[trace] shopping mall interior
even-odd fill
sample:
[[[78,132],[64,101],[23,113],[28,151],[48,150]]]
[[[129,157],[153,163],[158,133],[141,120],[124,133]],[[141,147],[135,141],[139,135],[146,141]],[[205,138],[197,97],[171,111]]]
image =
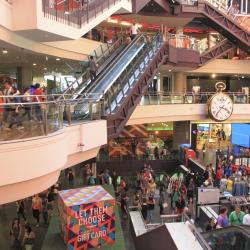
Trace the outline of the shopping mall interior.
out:
[[[250,1],[246,0],[0,0],[0,235],[0,249],[51,250],[85,250],[90,249],[113,250],[250,250]]]

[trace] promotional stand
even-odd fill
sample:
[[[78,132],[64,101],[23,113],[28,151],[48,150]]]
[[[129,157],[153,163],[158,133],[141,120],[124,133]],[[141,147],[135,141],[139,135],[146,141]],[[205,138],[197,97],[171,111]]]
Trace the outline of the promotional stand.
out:
[[[86,250],[90,248],[97,248],[106,245],[115,243],[115,210],[114,212],[115,199],[101,186],[92,186],[88,187],[60,191],[58,197],[59,197],[58,202],[60,227],[61,235],[66,245],[68,250]]]

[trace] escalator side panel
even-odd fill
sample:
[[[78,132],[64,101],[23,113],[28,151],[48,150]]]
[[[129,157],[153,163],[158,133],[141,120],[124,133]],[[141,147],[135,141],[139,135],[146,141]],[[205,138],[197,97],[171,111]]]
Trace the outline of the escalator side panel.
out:
[[[121,104],[119,108],[114,115],[107,116],[108,130],[108,134],[109,138],[115,137],[119,134],[134,110],[139,103],[142,96],[146,91],[149,85],[153,79],[159,68],[165,61],[167,57],[168,53],[168,44],[164,43],[160,49],[154,57],[150,62],[146,69],[140,76],[126,98]]]

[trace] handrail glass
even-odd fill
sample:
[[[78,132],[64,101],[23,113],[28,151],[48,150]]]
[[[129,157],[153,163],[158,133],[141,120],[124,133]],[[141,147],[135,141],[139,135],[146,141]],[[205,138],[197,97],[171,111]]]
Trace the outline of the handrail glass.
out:
[[[175,92],[177,93],[169,92],[150,92],[143,96],[141,100],[140,105],[154,105],[175,104],[206,104],[209,99],[215,92],[202,92],[198,93],[188,92]],[[235,92],[227,92],[227,93],[231,98],[235,104],[249,104],[250,102],[250,97],[249,93],[248,95],[243,93]]]
[[[101,114],[97,109],[93,110],[93,105],[91,95],[83,95],[80,100],[68,99],[69,96],[65,95],[58,101],[58,95],[39,95],[41,96],[34,95],[30,96],[24,95],[19,95],[17,96],[0,96],[0,142],[13,140],[17,140],[42,136],[46,136],[62,129],[65,124],[72,124],[71,114],[72,108],[82,100],[89,105],[85,106],[91,110],[90,115],[86,119],[92,120],[101,119]]]

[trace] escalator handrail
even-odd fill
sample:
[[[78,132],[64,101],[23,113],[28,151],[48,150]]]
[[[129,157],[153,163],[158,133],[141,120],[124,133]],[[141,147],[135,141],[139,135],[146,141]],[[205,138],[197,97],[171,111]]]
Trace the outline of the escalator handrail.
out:
[[[245,228],[241,226],[227,226],[229,227],[219,228],[206,232],[203,232],[200,234],[204,235],[220,233],[227,232],[232,230],[233,232],[238,231],[239,233],[239,231],[243,233],[245,235],[250,239],[250,232]]]
[[[78,79],[83,78],[83,76],[88,74],[89,72],[89,67],[87,67],[85,71],[73,82],[69,85],[71,86],[68,86],[66,90],[65,89],[63,93],[64,95],[68,93],[68,90],[69,92],[71,88],[78,80]],[[107,49],[109,51],[114,49],[112,48],[116,48],[114,47],[121,42],[122,44],[124,37],[123,36],[119,37],[119,38],[114,44],[113,43],[111,47]],[[106,51],[105,51],[102,56],[99,57],[95,62],[98,66],[98,62],[103,58],[104,58],[104,55]],[[102,66],[101,64],[100,67]]]
[[[107,66],[98,76],[98,80],[97,78],[96,80],[92,86],[91,85],[90,92],[93,92],[91,89],[93,89],[101,80],[104,76],[105,75],[109,72],[122,57],[129,50],[140,38],[144,36],[143,34],[139,34],[137,37],[132,40],[130,44],[128,44],[124,50]]]

